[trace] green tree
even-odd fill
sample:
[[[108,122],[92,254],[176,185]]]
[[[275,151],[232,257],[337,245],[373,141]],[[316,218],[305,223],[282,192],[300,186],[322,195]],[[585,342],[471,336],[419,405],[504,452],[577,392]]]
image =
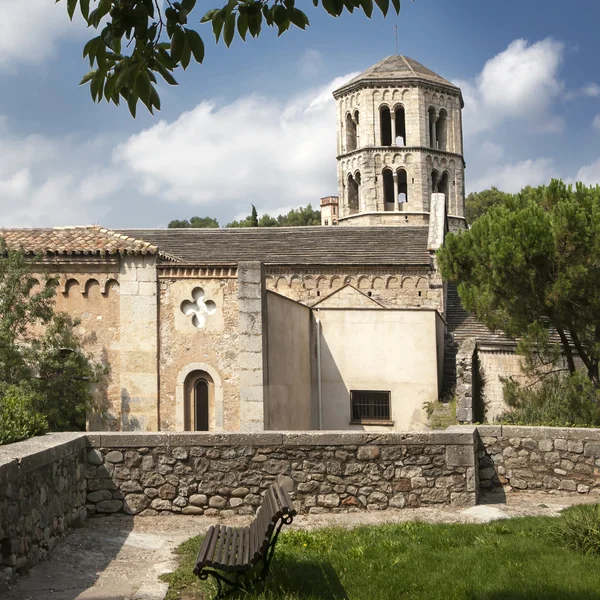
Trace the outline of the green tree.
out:
[[[599,368],[600,342],[600,186],[588,187],[580,183],[574,187],[553,179],[550,185],[526,189],[491,208],[473,223],[472,228],[459,234],[449,234],[437,255],[443,277],[458,283],[458,291],[463,305],[493,330],[499,329],[512,337],[521,337],[517,350],[526,357],[526,372],[537,372],[556,363],[561,348],[570,374],[576,373],[576,357],[582,361],[589,379],[596,389],[600,388]],[[551,329],[557,332],[561,342],[560,349],[548,343]]]
[[[315,226],[321,224],[321,214],[319,210],[314,210],[310,203],[305,207],[300,207],[297,209],[292,209],[284,216],[280,215],[278,218],[279,226]]]
[[[250,216],[251,227],[257,227],[259,226],[258,217],[257,211],[254,205],[252,205],[251,218]]]
[[[168,223],[168,228],[218,228],[219,224],[217,219],[210,217],[201,217],[195,216],[188,220],[173,220]]]
[[[140,99],[150,112],[161,107],[157,88],[157,76],[172,86],[177,84],[173,72],[180,67],[185,70],[193,59],[199,63],[203,63],[205,52],[204,43],[199,33],[189,26],[194,18],[197,0],[166,1],[166,7],[163,12],[163,3],[155,0],[65,0],[70,19],[79,10],[90,28],[100,30],[100,34],[87,42],[83,50],[83,57],[89,59],[91,70],[80,83],[89,83],[92,100],[99,102],[104,99],[117,105],[124,99],[135,118],[137,103]],[[217,43],[221,37],[226,45],[230,46],[236,34],[244,41],[248,35],[258,38],[263,24],[277,29],[280,36],[292,25],[304,30],[309,24],[308,16],[296,6],[295,0],[228,0],[223,6],[210,10],[201,18],[200,23],[210,23]],[[370,18],[375,4],[384,15],[389,11],[390,3],[397,15],[400,10],[400,0],[312,0],[314,9],[321,5],[331,16],[338,17],[345,11],[361,10]]]
[[[259,219],[257,213],[255,218],[254,212],[240,221],[234,221],[227,224],[227,227],[271,227],[304,226],[313,226],[321,224],[321,215],[319,210],[314,210],[310,203],[305,207],[300,207],[297,209],[292,209],[285,215],[280,215],[276,218],[264,213]]]
[[[82,351],[74,329],[76,324],[65,314],[55,313],[53,307],[57,280],[50,278],[41,284],[31,275],[29,262],[21,252],[6,248],[5,240],[0,239],[0,426],[21,419],[20,415],[29,411],[31,426],[28,430],[38,430],[44,425],[53,430],[59,430],[85,427],[85,411],[93,406],[93,398],[89,382],[99,380],[103,371],[101,365],[93,363]]]
[[[466,218],[468,223],[471,224],[477,219],[487,212],[491,207],[508,200],[511,195],[501,191],[495,187],[479,192],[473,192],[468,195],[465,201]]]

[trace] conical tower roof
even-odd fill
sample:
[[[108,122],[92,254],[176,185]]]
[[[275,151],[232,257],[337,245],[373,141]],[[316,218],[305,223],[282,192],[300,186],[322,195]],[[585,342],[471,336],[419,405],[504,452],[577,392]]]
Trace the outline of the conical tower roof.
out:
[[[459,93],[461,89],[410,57],[395,55],[386,58],[368,69],[333,92],[334,97],[366,85],[391,84],[401,81],[407,83],[428,83]]]

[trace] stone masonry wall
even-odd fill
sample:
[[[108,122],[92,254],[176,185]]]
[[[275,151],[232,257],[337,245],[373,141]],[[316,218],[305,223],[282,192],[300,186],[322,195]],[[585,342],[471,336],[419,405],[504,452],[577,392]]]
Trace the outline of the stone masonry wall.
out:
[[[600,429],[500,426],[478,426],[478,452],[480,487],[485,490],[508,492],[526,490],[556,491],[600,495]]]
[[[252,514],[261,502],[261,493],[273,480],[280,478],[290,491],[299,512],[338,512],[441,505],[471,506],[476,502],[477,478],[474,451],[475,427],[455,431],[397,434],[335,433],[330,432],[238,434],[104,434],[89,436],[94,448],[89,450],[87,513],[124,511],[131,514],[154,515],[165,512],[172,513],[217,515]],[[112,481],[114,489],[107,489],[106,481]]]
[[[45,558],[68,528],[86,517],[85,503],[86,487],[85,461],[87,441],[84,433],[53,434],[19,443],[0,447],[0,585],[10,581],[16,572],[30,567]]]

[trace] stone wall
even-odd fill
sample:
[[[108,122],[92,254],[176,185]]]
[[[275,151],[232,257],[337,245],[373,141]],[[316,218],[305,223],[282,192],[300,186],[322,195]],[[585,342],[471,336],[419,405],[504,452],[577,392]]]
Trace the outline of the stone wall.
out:
[[[10,580],[16,572],[30,567],[46,557],[66,530],[86,517],[85,503],[86,481],[85,465],[87,440],[84,433],[52,434],[18,443],[0,447],[0,586]]]
[[[211,379],[214,387],[209,408],[210,430],[235,429],[239,428],[239,352],[238,345],[239,307],[237,269],[222,269],[214,267],[195,269],[171,265],[159,271],[160,297],[159,303],[160,393],[160,431],[185,431],[185,404],[192,400],[186,397],[186,381],[200,371],[206,373]]]
[[[459,346],[456,356],[456,383],[455,387],[456,407],[456,419],[461,423],[472,423],[474,412],[474,393],[475,377],[474,369],[477,365],[476,352],[476,338],[467,338]]]
[[[470,506],[476,502],[477,477],[474,452],[475,428],[465,428],[455,431],[385,434],[310,432],[304,433],[220,434],[104,434],[88,436],[94,447],[88,454],[88,513],[125,511],[131,514],[151,515],[171,513],[218,515],[253,514],[261,500],[261,492],[277,477],[292,493],[298,512],[318,513],[441,505]],[[114,484],[114,490],[106,489],[108,479]]]
[[[478,426],[478,452],[480,487],[484,490],[511,492],[511,491],[532,490],[570,492],[600,495],[600,430],[592,429],[502,426]]]
[[[266,272],[266,288],[279,294],[309,306],[314,305],[346,285],[350,285],[368,295],[386,308],[433,308],[442,312],[443,306],[442,294],[438,286],[436,274],[427,269],[408,268],[354,267],[305,267],[301,266],[287,267],[269,266]]]

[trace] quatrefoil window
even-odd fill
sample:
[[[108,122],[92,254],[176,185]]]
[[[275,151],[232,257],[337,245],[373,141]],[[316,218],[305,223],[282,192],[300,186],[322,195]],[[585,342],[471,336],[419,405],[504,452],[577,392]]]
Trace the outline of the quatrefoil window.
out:
[[[206,324],[207,317],[216,313],[216,305],[214,301],[210,300],[205,300],[205,294],[203,288],[197,287],[192,290],[193,301],[185,300],[181,303],[181,311],[187,316],[192,316],[192,324],[197,328],[202,329]]]

